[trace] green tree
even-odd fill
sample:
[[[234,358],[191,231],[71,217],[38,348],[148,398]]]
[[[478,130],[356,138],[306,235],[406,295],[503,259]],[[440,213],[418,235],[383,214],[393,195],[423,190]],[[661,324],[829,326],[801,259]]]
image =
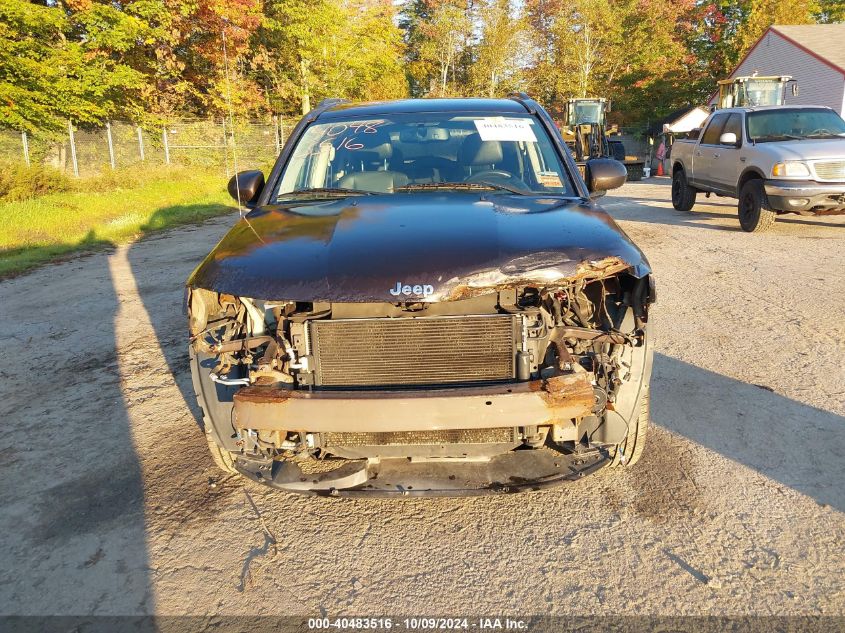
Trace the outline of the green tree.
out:
[[[845,0],[819,0],[818,5],[818,10],[814,16],[819,23],[833,23],[845,21]]]
[[[413,0],[405,4],[401,24],[405,31],[408,50],[407,67],[414,96],[448,96],[461,94],[465,89],[471,60],[475,8],[471,0]]]
[[[0,4],[0,125],[33,133],[59,130],[65,127],[68,119],[83,123],[97,123],[109,117],[133,112],[144,79],[141,74],[119,60],[120,53],[130,48],[141,27],[135,20],[112,7],[103,5],[90,6],[84,11],[68,14],[57,6],[42,6],[21,0],[3,0]]]
[[[731,57],[732,65],[736,64],[763,34],[767,28],[775,24],[810,24],[815,22],[814,15],[820,11],[820,5],[814,0],[754,0],[746,3],[741,23],[737,28],[736,37],[733,41],[735,54]]]
[[[513,90],[519,86],[525,60],[520,52],[528,46],[525,21],[514,16],[514,9],[510,0],[489,0],[479,11],[479,19],[481,36],[474,48],[474,61],[470,70],[473,92],[491,97]]]
[[[298,102],[303,113],[311,109],[313,101],[328,97],[344,97],[361,99],[402,97],[408,93],[401,63],[402,57],[401,33],[394,23],[395,10],[388,0],[349,0],[340,3],[327,0],[266,0],[263,21],[253,40],[253,71],[274,111],[291,114],[291,105]]]
[[[623,22],[629,10],[628,2],[609,2],[605,0],[590,0],[554,1],[533,0],[527,6],[529,23],[535,26],[536,61],[531,73],[533,85],[547,103],[556,103],[568,97],[601,96],[606,95],[617,74],[631,54],[624,41]]]

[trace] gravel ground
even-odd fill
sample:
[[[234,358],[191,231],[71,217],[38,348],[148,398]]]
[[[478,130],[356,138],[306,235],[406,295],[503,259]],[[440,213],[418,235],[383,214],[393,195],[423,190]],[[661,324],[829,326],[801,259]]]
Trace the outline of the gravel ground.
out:
[[[642,462],[624,473],[599,473],[567,487],[523,495],[461,499],[345,500],[294,497],[221,475],[213,466],[195,419],[185,347],[186,329],[180,306],[184,278],[234,220],[229,217],[46,268],[0,284],[4,364],[0,372],[0,505],[0,614],[488,614],[492,613],[697,614],[845,614],[845,327],[845,218],[786,218],[762,236],[741,233],[732,201],[715,198],[688,214],[672,210],[666,178],[630,184],[604,200],[608,209],[649,256],[658,280],[655,374],[652,391],[654,428]]]

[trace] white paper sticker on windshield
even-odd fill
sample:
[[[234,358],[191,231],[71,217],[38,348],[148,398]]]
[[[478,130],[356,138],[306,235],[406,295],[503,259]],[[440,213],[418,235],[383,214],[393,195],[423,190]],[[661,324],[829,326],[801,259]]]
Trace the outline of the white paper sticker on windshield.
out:
[[[531,122],[527,119],[486,118],[484,119],[476,119],[474,122],[482,141],[492,141],[537,142],[537,139],[531,126]]]

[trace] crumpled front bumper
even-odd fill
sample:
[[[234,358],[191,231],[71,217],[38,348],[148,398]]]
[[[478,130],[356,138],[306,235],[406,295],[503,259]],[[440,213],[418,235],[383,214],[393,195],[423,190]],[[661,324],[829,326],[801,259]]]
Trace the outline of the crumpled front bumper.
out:
[[[237,428],[312,432],[393,432],[456,429],[473,429],[552,424],[569,424],[572,419],[589,414],[595,404],[594,389],[586,372],[563,374],[545,379],[477,387],[460,387],[420,390],[366,391],[325,390],[314,392],[256,385],[242,388],[234,396],[234,415]]]
[[[243,475],[256,482],[289,492],[321,496],[348,497],[467,496],[535,491],[578,480],[609,463],[610,457],[606,450],[594,449],[578,453],[564,454],[548,448],[511,451],[483,462],[430,461],[414,462],[404,459],[372,460],[356,460],[345,463],[341,468],[327,473],[305,474],[294,461],[261,461],[238,455],[234,466]]]
[[[770,208],[777,211],[815,214],[816,215],[832,215],[845,213],[845,183],[821,183],[813,181],[796,181],[770,180],[765,182],[765,190]]]

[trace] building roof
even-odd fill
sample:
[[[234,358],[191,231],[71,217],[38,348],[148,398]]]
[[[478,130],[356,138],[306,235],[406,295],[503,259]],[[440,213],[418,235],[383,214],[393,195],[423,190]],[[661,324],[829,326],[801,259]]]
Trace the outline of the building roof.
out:
[[[647,132],[650,136],[657,136],[663,133],[668,126],[669,131],[680,131],[671,129],[678,123],[689,117],[694,118],[697,113],[696,111],[700,111],[699,118],[703,121],[710,113],[706,108],[699,106],[688,106],[677,110],[654,122],[649,125]]]
[[[342,102],[332,106],[323,113],[320,118],[332,118],[338,115],[345,117],[362,117],[376,115],[415,113],[430,112],[478,112],[502,114],[509,113],[526,113],[528,109],[517,100],[508,99],[461,98],[449,99],[405,99],[393,101],[354,103],[356,102]]]
[[[845,73],[845,22],[836,24],[786,25],[775,25],[770,28],[781,36],[827,64]]]

